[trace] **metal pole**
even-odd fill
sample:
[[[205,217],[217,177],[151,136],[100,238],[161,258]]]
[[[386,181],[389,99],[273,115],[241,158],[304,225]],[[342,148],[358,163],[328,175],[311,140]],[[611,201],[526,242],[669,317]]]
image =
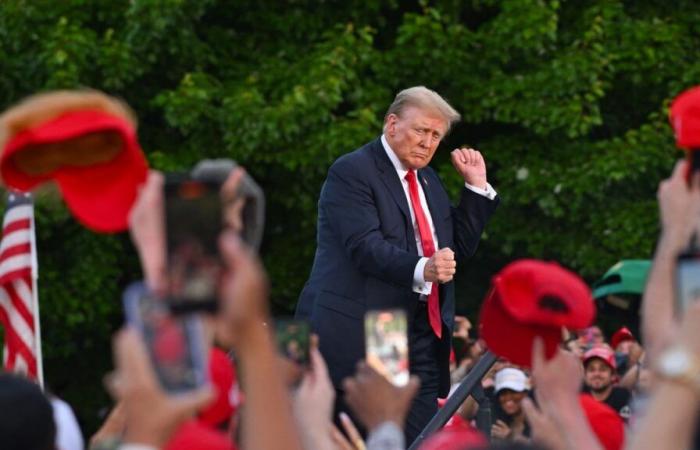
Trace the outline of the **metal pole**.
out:
[[[409,450],[416,450],[422,443],[426,439],[431,435],[444,426],[447,421],[451,418],[460,406],[472,392],[475,387],[494,364],[498,357],[488,350],[479,360],[453,393],[447,400],[445,404],[436,414],[416,438],[409,448]]]

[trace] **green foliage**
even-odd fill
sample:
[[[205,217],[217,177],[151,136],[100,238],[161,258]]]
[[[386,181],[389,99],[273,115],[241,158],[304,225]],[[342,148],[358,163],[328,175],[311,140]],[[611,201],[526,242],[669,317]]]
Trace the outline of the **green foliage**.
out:
[[[7,0],[0,3],[0,105],[1,109],[38,90],[90,86],[124,98],[140,116],[140,139],[153,167],[165,170],[185,169],[203,157],[230,157],[242,163],[267,190],[268,218],[263,255],[273,283],[273,310],[290,314],[309,270],[314,250],[316,200],[328,167],[334,159],[379,134],[385,109],[398,89],[424,83],[446,96],[464,117],[448,137],[434,163],[456,196],[459,180],[448,162],[447,150],[466,143],[485,152],[491,181],[503,200],[472,265],[465,268],[458,301],[461,309],[474,314],[491,275],[506,262],[524,256],[558,260],[592,280],[618,259],[650,256],[657,231],[654,189],[680,155],[675,149],[665,113],[670,98],[700,79],[700,5],[680,0],[671,8],[659,1],[472,0],[368,1],[312,0],[226,2],[213,0],[94,0],[48,1]],[[128,281],[139,277],[139,269],[127,236],[95,236],[76,224],[53,193],[39,198],[38,217],[41,297],[47,377],[60,392],[77,402],[87,429],[95,428],[94,409],[106,399],[100,392],[99,377],[109,367],[108,336],[120,323],[119,293]]]

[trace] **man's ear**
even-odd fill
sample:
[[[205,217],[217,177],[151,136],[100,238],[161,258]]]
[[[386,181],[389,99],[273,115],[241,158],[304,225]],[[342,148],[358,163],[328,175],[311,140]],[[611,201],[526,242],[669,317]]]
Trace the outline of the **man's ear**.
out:
[[[385,125],[386,134],[393,137],[396,131],[396,124],[398,120],[398,116],[393,113],[388,115],[385,122],[386,126]]]

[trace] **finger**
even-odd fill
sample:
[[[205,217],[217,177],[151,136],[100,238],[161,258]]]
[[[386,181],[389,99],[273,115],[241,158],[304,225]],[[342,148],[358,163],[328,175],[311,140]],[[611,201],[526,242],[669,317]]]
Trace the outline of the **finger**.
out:
[[[341,412],[339,415],[343,428],[348,436],[349,436],[350,440],[358,450],[365,450],[365,444],[360,434],[350,418],[345,412]]]
[[[455,164],[459,164],[463,165],[467,163],[460,149],[456,148],[458,149],[454,149],[451,153],[451,157],[454,165]]]
[[[538,423],[542,418],[543,414],[539,411],[530,398],[526,397],[521,401],[521,406],[525,414],[527,422],[531,425],[534,423]]]
[[[139,188],[139,192],[135,202],[130,212],[129,221],[131,225],[134,217],[134,214],[142,211],[144,207],[151,207],[158,204],[162,204],[164,177],[161,172],[154,170],[149,170],[146,181]]]
[[[103,378],[103,384],[105,388],[112,398],[120,402],[121,403],[120,399],[124,396],[124,387],[122,382],[117,371],[116,370],[106,374]]]
[[[244,176],[245,171],[242,167],[238,166],[232,170],[222,185],[221,190],[222,197],[227,201],[231,200],[237,196],[237,192],[240,184]]]
[[[310,348],[310,356],[312,367],[312,371],[314,375],[317,379],[326,379],[329,377],[328,373],[327,366],[320,352],[317,348]]]
[[[688,163],[686,159],[681,159],[676,162],[672,174],[671,179],[676,180],[684,180],[685,176],[687,172],[687,167]]]
[[[172,404],[172,411],[182,417],[189,417],[210,403],[214,398],[214,392],[211,386],[207,385],[193,392],[174,398]]]
[[[135,386],[148,389],[160,390],[160,387],[156,380],[155,374],[149,360],[145,346],[141,337],[135,330],[127,329],[122,329],[116,335],[114,342],[116,364],[120,374],[120,381],[127,383],[125,389],[131,389]]]
[[[469,155],[469,164],[470,166],[474,166],[476,163],[477,157],[475,152],[473,149],[469,148],[467,151]]]
[[[541,337],[536,337],[533,341],[532,356],[532,361],[533,375],[536,379],[536,374],[543,366],[545,361],[544,350],[544,344]]]
[[[471,165],[471,153],[470,153],[468,148],[462,148],[461,151],[464,157],[465,164],[467,165]]]
[[[356,449],[339,429],[333,424],[331,431],[331,435],[332,439],[336,445],[340,450],[356,450]]]
[[[480,151],[476,151],[477,160],[476,163],[477,166],[485,166],[485,161],[483,156],[481,152]]]
[[[319,347],[319,338],[317,334],[313,333],[310,337],[310,344],[309,342],[310,349],[314,349],[312,348],[318,349]]]

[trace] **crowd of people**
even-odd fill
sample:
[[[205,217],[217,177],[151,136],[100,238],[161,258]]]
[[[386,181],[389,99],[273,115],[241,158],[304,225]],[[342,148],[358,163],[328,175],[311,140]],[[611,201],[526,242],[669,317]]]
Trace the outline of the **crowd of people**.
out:
[[[195,390],[173,394],[161,387],[142,334],[131,328],[122,329],[113,336],[115,370],[104,380],[116,403],[100,429],[86,441],[89,448],[131,450],[174,449],[329,450],[397,450],[409,447],[425,450],[457,450],[499,448],[572,449],[693,449],[700,402],[700,303],[689,306],[682,316],[674,310],[674,279],[677,257],[697,230],[700,213],[700,175],[687,182],[688,162],[680,161],[658,190],[662,230],[641,306],[641,337],[623,326],[607,337],[596,324],[583,329],[560,328],[561,336],[552,352],[535,327],[532,341],[517,343],[528,347],[529,363],[514,364],[501,354],[443,428],[431,436],[420,436],[413,447],[414,433],[405,433],[418,397],[425,402],[424,385],[430,377],[412,375],[406,383],[394,384],[359,357],[354,360],[351,372],[336,380],[337,361],[329,361],[323,340],[311,339],[308,365],[281,356],[274,337],[268,297],[269,281],[259,258],[240,238],[236,224],[229,224],[217,241],[224,269],[218,291],[219,309],[204,320],[209,342],[209,382]],[[0,447],[11,450],[76,450],[83,447],[82,439],[65,440],[65,436],[76,434],[73,420],[59,420],[61,405],[24,377],[7,373],[0,375]],[[488,346],[466,317],[454,317],[454,326],[438,322],[435,329],[430,296],[451,282],[455,256],[424,244],[419,267],[435,274],[420,280],[434,283],[415,292],[416,299],[425,297],[424,311],[415,315],[425,322],[428,342],[450,340],[449,383],[451,393],[490,354]],[[155,293],[167,289],[167,261],[163,209],[163,174],[151,169],[129,214],[128,227],[142,266],[146,286]],[[492,213],[498,199],[485,177],[483,157],[472,149],[454,153],[456,169],[465,175],[467,195]],[[434,151],[446,131],[428,117],[414,116],[425,128],[404,130],[400,108],[387,115],[385,133],[390,139],[375,143],[379,153],[401,145],[408,132],[422,143],[435,123],[439,132],[428,138]],[[222,189],[236,189],[244,175],[240,167],[230,173]],[[440,181],[427,175],[422,182],[424,188]],[[404,266],[412,276],[417,256]],[[577,307],[569,302],[553,302],[556,308]],[[409,211],[422,213],[417,199]],[[415,186],[408,184],[406,194],[409,201]],[[534,299],[552,304],[551,296]],[[416,241],[420,244],[420,226],[416,226]],[[485,223],[478,223],[476,241]],[[346,305],[338,313],[352,312]],[[434,385],[434,395],[443,390]],[[326,326],[342,326],[339,321]]]

